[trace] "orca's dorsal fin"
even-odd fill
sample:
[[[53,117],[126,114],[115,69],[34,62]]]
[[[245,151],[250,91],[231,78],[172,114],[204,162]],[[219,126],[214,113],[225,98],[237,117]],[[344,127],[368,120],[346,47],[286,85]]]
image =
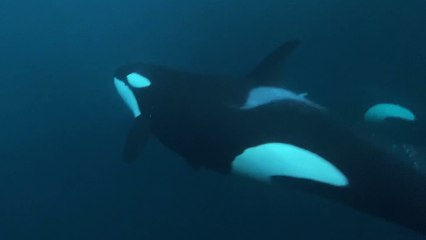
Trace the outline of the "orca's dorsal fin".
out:
[[[248,77],[252,79],[259,85],[275,85],[280,81],[282,81],[284,69],[284,64],[287,58],[294,50],[300,43],[300,41],[296,40],[286,42],[276,49],[261,61],[255,69],[250,73]]]
[[[142,151],[148,141],[150,134],[148,118],[142,115],[140,115],[134,119],[133,125],[128,134],[126,140],[124,147],[123,152],[124,161],[128,163],[135,161],[139,155]]]

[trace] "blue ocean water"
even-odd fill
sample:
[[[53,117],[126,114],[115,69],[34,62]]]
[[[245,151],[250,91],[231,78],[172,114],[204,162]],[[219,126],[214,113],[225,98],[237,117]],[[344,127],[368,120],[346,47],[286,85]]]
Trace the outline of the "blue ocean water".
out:
[[[288,87],[299,92],[309,92],[311,98],[349,118],[358,118],[372,101],[394,101],[410,107],[420,120],[426,118],[426,28],[426,2],[421,0],[403,1],[381,1],[377,0],[341,1],[333,0],[285,1],[279,0],[261,1],[189,0],[101,1],[97,0],[17,1],[6,0],[0,3],[0,110],[0,239],[266,239],[426,239],[422,235],[308,194],[263,185],[223,176],[204,170],[197,172],[190,169],[183,160],[153,140],[139,161],[129,165],[121,161],[122,145],[131,123],[131,115],[119,98],[112,83],[112,74],[116,67],[131,61],[141,60],[176,67],[193,72],[226,74],[236,76],[250,71],[265,54],[289,39],[299,39],[302,43],[286,65]]]

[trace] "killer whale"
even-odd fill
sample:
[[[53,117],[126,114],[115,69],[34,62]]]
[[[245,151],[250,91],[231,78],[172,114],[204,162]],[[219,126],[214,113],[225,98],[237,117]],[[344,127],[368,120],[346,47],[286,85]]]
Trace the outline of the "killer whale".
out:
[[[255,100],[249,98],[251,90],[260,87],[270,87],[274,89],[282,87],[282,69],[286,59],[298,45],[299,41],[291,41],[284,44],[263,60],[256,69],[247,75],[239,78],[234,78],[223,76],[207,76],[179,71],[164,67],[141,63],[128,64],[117,69],[114,76],[114,82],[118,92],[131,110],[135,119],[124,148],[124,157],[126,161],[134,161],[150,136],[156,136],[160,142],[180,155],[195,169],[203,167],[225,174],[235,173],[312,192],[331,199],[339,201],[361,211],[395,222],[412,229],[426,234],[424,219],[426,215],[426,175],[409,161],[405,161],[360,136],[330,113],[290,94],[285,94],[276,99],[260,98],[254,93]],[[250,102],[256,104],[245,107]]]

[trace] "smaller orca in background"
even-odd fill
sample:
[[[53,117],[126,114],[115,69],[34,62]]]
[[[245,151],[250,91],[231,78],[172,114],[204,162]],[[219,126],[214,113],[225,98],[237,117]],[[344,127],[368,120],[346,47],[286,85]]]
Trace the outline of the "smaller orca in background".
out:
[[[225,174],[236,174],[250,177],[265,182],[282,184],[295,188],[315,193],[327,198],[341,202],[361,211],[386,219],[426,234],[426,174],[411,164],[359,136],[356,132],[339,121],[321,106],[305,98],[306,94],[297,94],[287,89],[282,88],[283,66],[287,58],[299,44],[298,40],[285,43],[264,59],[255,70],[245,76],[234,78],[223,76],[207,76],[180,71],[160,66],[140,63],[129,64],[118,68],[114,76],[114,83],[119,94],[131,111],[135,119],[124,148],[124,159],[128,162],[136,160],[138,155],[151,135],[157,137],[160,142],[184,158],[195,170],[204,167]]]

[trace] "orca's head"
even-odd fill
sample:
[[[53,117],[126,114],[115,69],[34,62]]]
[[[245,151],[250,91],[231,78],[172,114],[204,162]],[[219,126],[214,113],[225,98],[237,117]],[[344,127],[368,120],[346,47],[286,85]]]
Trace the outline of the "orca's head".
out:
[[[139,96],[143,96],[145,91],[146,93],[151,88],[153,75],[148,66],[138,63],[131,64],[125,65],[117,69],[114,75],[114,84],[116,89],[118,93],[131,111],[134,117],[136,118],[142,114],[141,111],[142,105],[141,100]]]

